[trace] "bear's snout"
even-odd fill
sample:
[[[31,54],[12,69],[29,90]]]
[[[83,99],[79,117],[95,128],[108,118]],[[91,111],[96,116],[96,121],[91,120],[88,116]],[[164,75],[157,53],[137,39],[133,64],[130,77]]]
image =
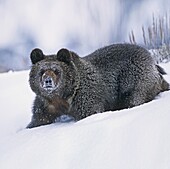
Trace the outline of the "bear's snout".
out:
[[[51,70],[48,70],[44,72],[41,79],[41,84],[44,89],[48,90],[52,90],[56,88],[57,86],[59,77],[58,76],[55,72]]]
[[[52,78],[48,76],[48,77],[44,79],[43,86],[43,87],[47,88],[51,88],[55,87],[54,82]]]

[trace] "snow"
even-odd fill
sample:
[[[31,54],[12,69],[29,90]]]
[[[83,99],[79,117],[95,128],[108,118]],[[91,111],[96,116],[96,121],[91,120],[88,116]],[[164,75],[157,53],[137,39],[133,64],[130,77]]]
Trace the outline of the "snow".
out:
[[[78,122],[58,123],[53,124],[30,129],[25,129],[26,125],[30,122],[31,116],[31,108],[34,96],[29,86],[28,81],[29,71],[25,71],[21,72],[11,72],[4,74],[0,74],[0,145],[0,169],[86,169],[170,169],[170,107],[169,103],[170,99],[170,91],[162,93],[152,101],[136,107],[113,112],[107,112],[100,114],[93,115]],[[162,64],[168,74],[164,76],[170,83],[170,63],[166,64]]]

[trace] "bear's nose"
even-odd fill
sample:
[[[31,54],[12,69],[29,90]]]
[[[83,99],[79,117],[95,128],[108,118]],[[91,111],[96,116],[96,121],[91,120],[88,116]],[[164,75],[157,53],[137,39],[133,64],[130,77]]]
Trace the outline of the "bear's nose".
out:
[[[52,78],[48,76],[49,77],[44,78],[43,87],[46,88],[54,88],[55,87],[54,82]]]
[[[52,78],[49,77],[45,79],[45,83],[44,81],[46,87],[52,87],[52,81],[53,83]]]

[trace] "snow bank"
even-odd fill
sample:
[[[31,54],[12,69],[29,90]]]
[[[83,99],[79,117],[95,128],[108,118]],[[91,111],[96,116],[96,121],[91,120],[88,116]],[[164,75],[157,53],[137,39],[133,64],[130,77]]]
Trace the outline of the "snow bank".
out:
[[[34,95],[31,91],[28,84],[28,72],[20,72],[16,73],[0,74],[0,108],[1,106],[0,115],[0,169],[86,169],[166,169],[170,169],[170,108],[169,104],[170,98],[170,91],[162,93],[154,100],[150,102],[134,108],[124,110],[93,115],[76,123],[60,123],[39,127],[32,129],[24,129],[31,117],[31,106]],[[168,73],[165,77],[170,83],[170,64],[162,65]]]

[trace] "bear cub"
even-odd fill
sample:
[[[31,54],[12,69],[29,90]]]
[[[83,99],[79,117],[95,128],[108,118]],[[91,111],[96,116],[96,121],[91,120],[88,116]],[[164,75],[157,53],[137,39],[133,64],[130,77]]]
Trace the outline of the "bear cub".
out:
[[[26,128],[31,128],[52,123],[54,123],[59,116],[68,115],[72,117],[77,121],[93,114],[100,113],[111,110],[116,110],[133,107],[150,101],[161,92],[169,90],[169,84],[164,79],[162,75],[165,73],[163,69],[155,63],[149,52],[145,49],[139,46],[130,44],[114,44],[99,49],[85,57],[80,57],[75,53],[66,49],[59,50],[57,54],[51,55],[44,55],[42,51],[37,48],[32,51],[30,56],[32,64],[29,80],[31,88],[36,95],[32,110],[33,114],[31,122]]]

